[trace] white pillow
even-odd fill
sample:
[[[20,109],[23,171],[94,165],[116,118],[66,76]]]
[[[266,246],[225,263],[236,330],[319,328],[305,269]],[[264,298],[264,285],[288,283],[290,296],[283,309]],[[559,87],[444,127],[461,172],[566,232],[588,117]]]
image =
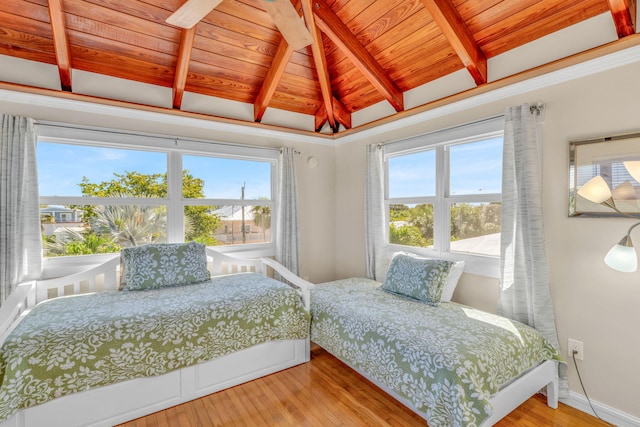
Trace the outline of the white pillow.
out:
[[[443,302],[447,302],[451,301],[451,299],[457,286],[459,280],[463,272],[465,264],[465,261],[458,261],[453,264],[450,270],[444,286],[442,291],[441,300]]]

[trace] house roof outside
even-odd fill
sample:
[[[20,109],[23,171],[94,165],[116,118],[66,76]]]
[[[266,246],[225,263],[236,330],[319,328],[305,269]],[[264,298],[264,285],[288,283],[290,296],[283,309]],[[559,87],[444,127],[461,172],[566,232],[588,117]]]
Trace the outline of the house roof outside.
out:
[[[49,206],[44,208],[40,208],[40,212],[41,214],[54,213],[69,213],[78,212],[75,210],[71,209],[61,206]]]
[[[210,213],[218,216],[221,220],[226,221],[242,221],[242,209],[238,206],[224,206]],[[253,206],[244,206],[244,219],[247,221],[253,221],[254,217]]]

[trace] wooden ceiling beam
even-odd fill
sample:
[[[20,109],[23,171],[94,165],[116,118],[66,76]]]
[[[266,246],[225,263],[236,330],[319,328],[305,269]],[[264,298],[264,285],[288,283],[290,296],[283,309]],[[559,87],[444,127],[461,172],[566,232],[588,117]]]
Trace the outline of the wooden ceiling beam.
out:
[[[351,129],[352,125],[352,118],[351,114],[343,104],[337,99],[333,96],[333,109],[334,115],[337,121],[345,127],[345,129]]]
[[[293,47],[289,44],[284,36],[279,45],[270,67],[264,79],[259,92],[254,103],[254,122],[261,122],[284,72],[286,67],[289,62],[294,51]],[[300,2],[298,0],[294,5],[294,10],[299,11]]]
[[[313,40],[311,45],[313,58],[322,94],[324,107],[328,121],[334,133],[338,132],[338,125],[335,119],[333,109],[333,99],[329,73],[322,38],[320,31],[316,25],[312,8],[312,0],[302,0],[302,5],[303,13]],[[318,128],[318,123],[316,123],[316,131]]]
[[[332,96],[332,109],[336,122],[335,128],[332,127],[332,133],[335,134],[339,131],[339,124],[343,125],[345,129],[351,129],[352,125],[351,113],[346,108],[339,100]],[[320,132],[325,123],[327,123],[328,119],[327,110],[323,104],[316,112],[314,116],[315,122],[315,132]]]
[[[62,8],[62,0],[48,0],[48,7],[56,59],[60,77],[61,90],[71,92],[72,90],[71,61],[63,9]]]
[[[636,14],[637,4],[636,0],[608,0],[609,7],[612,15],[619,39],[636,33]]]
[[[440,28],[458,56],[471,75],[477,85],[481,85],[487,83],[488,76],[487,67],[487,59],[475,40],[469,29],[464,22],[455,7],[450,0],[422,0],[424,5]]]
[[[174,109],[180,110],[185,89],[189,65],[194,43],[196,31],[196,25],[190,28],[182,30],[180,44],[174,78],[173,89],[173,100],[172,104]]]
[[[259,92],[254,103],[254,122],[261,122],[264,115],[287,65],[291,57],[293,50],[283,37],[280,43],[277,50],[271,65],[266,75]]]
[[[389,77],[385,71],[334,12],[329,8],[323,0],[314,0],[314,13],[316,17],[316,23],[319,29],[327,35],[332,41],[352,62],[384,97],[392,105],[395,110],[399,112],[404,110],[404,104],[403,95],[401,91]]]
[[[328,119],[326,108],[322,105],[318,109],[314,115],[314,128],[315,132],[320,132],[327,121]]]

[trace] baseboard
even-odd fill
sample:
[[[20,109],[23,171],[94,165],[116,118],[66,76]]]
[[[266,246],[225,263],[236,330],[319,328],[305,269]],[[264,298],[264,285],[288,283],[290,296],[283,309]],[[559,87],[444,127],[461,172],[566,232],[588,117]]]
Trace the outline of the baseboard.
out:
[[[640,418],[630,415],[604,404],[591,399],[591,403],[593,406],[599,417],[605,421],[618,427],[640,427]],[[586,397],[581,394],[571,391],[569,397],[565,399],[560,399],[561,402],[591,415],[595,415],[592,410]]]

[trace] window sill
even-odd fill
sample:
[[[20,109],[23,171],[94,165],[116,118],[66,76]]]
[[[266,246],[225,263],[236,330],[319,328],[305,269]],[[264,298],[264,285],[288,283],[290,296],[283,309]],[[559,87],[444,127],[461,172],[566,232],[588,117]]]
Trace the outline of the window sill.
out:
[[[232,254],[237,257],[246,259],[251,258],[271,257],[275,255],[275,243],[267,244],[264,243],[260,244],[244,244],[232,245],[210,246],[208,248],[224,254]]]

